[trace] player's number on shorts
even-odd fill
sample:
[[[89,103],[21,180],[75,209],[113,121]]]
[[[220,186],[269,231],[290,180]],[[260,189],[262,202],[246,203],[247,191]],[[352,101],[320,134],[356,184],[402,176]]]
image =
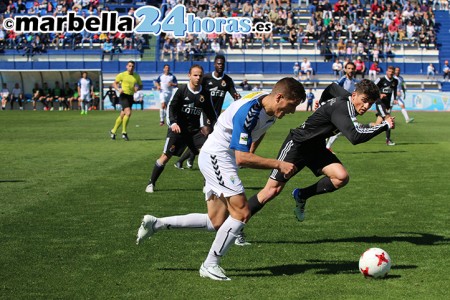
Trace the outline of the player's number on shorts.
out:
[[[172,33],[176,37],[183,37],[186,32],[187,26],[185,23],[185,7],[181,5],[178,5],[170,11],[164,18],[161,22],[157,21],[160,19],[161,14],[159,9],[155,7],[151,6],[145,6],[140,8],[135,11],[135,17],[141,20],[135,29],[135,32],[142,34],[150,34],[159,35],[162,31],[166,33]]]

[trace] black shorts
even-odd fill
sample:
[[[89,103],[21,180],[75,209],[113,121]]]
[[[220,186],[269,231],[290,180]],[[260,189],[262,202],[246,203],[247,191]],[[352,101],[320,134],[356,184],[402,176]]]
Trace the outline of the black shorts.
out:
[[[181,134],[174,133],[169,127],[168,131],[165,145],[163,151],[166,155],[175,156],[181,156],[186,148],[187,147],[196,155],[200,152],[197,150],[202,147],[206,139],[200,138],[201,132],[193,133],[179,133]]]
[[[120,95],[120,101],[122,108],[122,110],[126,108],[130,108],[131,109],[134,102],[134,100],[133,95],[130,95],[122,93]]]
[[[325,139],[320,141],[310,141],[302,143],[294,142],[292,133],[289,133],[282,146],[277,157],[278,160],[294,163],[297,168],[297,172],[292,177],[299,172],[306,166],[313,172],[316,177],[322,175],[322,169],[327,166],[333,163],[337,163],[342,164],[338,158],[330,151],[326,147]],[[270,175],[270,178],[279,182],[286,182],[290,179],[286,179],[283,174],[276,169],[273,169]]]
[[[377,100],[375,103],[377,112],[376,115],[382,117],[383,119],[387,116],[386,115],[390,114],[391,110],[390,101]]]

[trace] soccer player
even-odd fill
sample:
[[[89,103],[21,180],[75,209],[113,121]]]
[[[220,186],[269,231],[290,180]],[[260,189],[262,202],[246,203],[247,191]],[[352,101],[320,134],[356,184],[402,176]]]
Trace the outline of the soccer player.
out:
[[[74,100],[74,91],[70,86],[69,82],[66,82],[64,88],[63,94],[64,94],[66,106],[67,106],[65,110],[71,110],[72,108],[72,104]]]
[[[160,105],[161,103],[160,112],[160,126],[164,126],[166,117],[167,106],[169,102],[172,97],[173,88],[178,86],[177,80],[175,76],[170,72],[170,66],[166,64],[163,69],[163,74],[160,75],[155,82],[156,88],[160,93]]]
[[[404,116],[406,123],[410,123],[414,121],[414,118],[410,118],[405,108],[405,103],[404,101],[406,97],[406,84],[404,78],[400,75],[401,71],[400,67],[395,67],[394,74],[394,79],[395,77],[398,81],[397,100],[394,100],[393,104],[395,105],[399,105],[401,109],[402,115]]]
[[[141,106],[141,110],[143,110],[144,106],[144,95],[142,90],[139,90],[139,86],[137,85],[135,85],[134,90],[134,96],[133,94],[134,103],[139,104]]]
[[[300,82],[293,78],[284,78],[276,83],[271,93],[259,92],[249,94],[240,101],[235,101],[220,116],[217,123],[202,148],[199,157],[199,167],[206,181],[204,189],[207,204],[208,214],[192,214],[159,218],[149,215],[145,215],[137,234],[138,244],[158,231],[165,229],[194,228],[212,231],[217,230],[216,236],[206,259],[202,264],[199,271],[201,276],[215,280],[230,280],[219,265],[221,259],[226,253],[250,217],[250,213],[243,185],[238,174],[238,166],[242,166],[256,169],[275,169],[288,178],[296,172],[296,168],[293,163],[258,156],[250,151],[254,144],[259,142],[264,133],[272,126],[276,119],[281,119],[286,114],[294,113],[298,105],[304,101],[306,96],[304,88]]]
[[[396,101],[399,82],[394,76],[394,72],[395,70],[393,66],[389,66],[384,77],[376,79],[375,84],[380,88],[380,99],[376,102],[377,114],[377,119],[376,124],[380,124],[386,117],[390,117],[391,109],[391,105],[392,101]],[[395,146],[395,143],[391,139],[391,131],[389,128],[386,132],[386,145],[391,146]]]
[[[364,125],[359,123],[356,117],[367,112],[372,105],[380,96],[378,87],[370,80],[364,79],[355,85],[355,90],[351,94],[334,83],[323,92],[320,102],[323,104],[300,126],[290,131],[281,148],[278,155],[278,160],[295,163],[296,171],[294,175],[301,171],[304,167],[308,167],[317,177],[322,176],[317,182],[305,188],[296,188],[292,193],[296,203],[295,214],[299,221],[304,221],[306,200],[313,196],[332,192],[345,186],[349,180],[348,172],[336,155],[326,149],[325,138],[330,137],[338,130],[354,145],[368,141],[382,132],[394,127],[394,119],[388,116],[378,125],[372,124]],[[249,199],[248,204],[252,216],[262,209],[265,204],[280,194],[287,182],[292,177],[287,177],[278,170],[274,168],[265,186],[260,192]],[[330,93],[333,98],[324,98],[325,94]]]
[[[169,127],[165,144],[162,155],[155,163],[152,174],[145,191],[148,193],[153,193],[156,182],[163,171],[167,162],[170,160],[173,155],[180,156],[187,146],[196,155],[203,144],[203,139],[196,139],[197,133],[202,132],[206,135],[211,130],[208,125],[202,126],[201,121],[201,114],[204,112],[213,125],[217,117],[208,91],[202,88],[201,84],[203,76],[203,68],[198,65],[193,65],[188,72],[189,81],[187,85],[181,85],[174,95],[168,107],[169,115]]]
[[[359,82],[355,77],[355,71],[356,67],[354,63],[352,62],[348,62],[345,67],[344,71],[345,75],[340,78],[336,83],[347,91],[351,93],[355,90],[355,85]],[[332,151],[331,149],[332,145],[337,139],[341,134],[341,132],[339,132],[339,133],[328,138],[326,146],[326,148]]]
[[[58,101],[59,103],[59,111],[61,111],[68,106],[67,102],[64,95],[64,91],[60,86],[58,81],[55,81],[55,86],[53,90],[53,93],[54,101]]]
[[[122,137],[125,141],[129,141],[127,133],[127,125],[131,116],[132,105],[134,101],[133,97],[135,90],[135,85],[138,85],[138,90],[141,90],[143,86],[140,76],[134,72],[135,66],[135,62],[131,60],[127,63],[126,69],[127,70],[117,75],[113,84],[115,90],[119,92],[119,98],[121,103],[122,109],[120,114],[118,118],[116,119],[114,127],[110,132],[110,136],[112,140],[116,140],[116,132],[118,128],[122,125]],[[121,87],[118,87],[120,83]]]
[[[217,116],[221,114],[224,101],[227,91],[232,96],[235,101],[241,98],[240,94],[236,90],[232,78],[225,74],[224,73],[225,61],[225,57],[222,55],[216,55],[214,62],[215,72],[205,74],[202,81],[202,88],[210,93],[211,99],[213,103]],[[190,151],[185,151],[183,155],[180,158],[175,164],[175,168],[183,169],[183,162],[188,158],[187,164],[188,168],[192,168],[195,157],[195,154]],[[207,137],[200,132],[196,138],[203,140],[203,144],[205,142]]]
[[[43,94],[43,93],[42,89],[39,88],[39,84],[35,82],[35,86],[32,90],[33,96],[32,95],[32,100],[33,110],[36,111],[36,103],[38,102],[42,102],[44,106],[44,108],[47,108],[47,104],[45,102],[45,97]]]
[[[108,97],[110,102],[114,109],[115,111],[118,107],[119,101],[119,99],[117,95],[116,90],[113,89],[115,88],[111,85],[103,97],[103,99],[106,99]]]
[[[79,80],[77,84],[77,88],[79,97],[78,99],[81,109],[81,115],[87,115],[90,104],[91,105],[94,92],[94,88],[92,80],[88,77],[88,75],[86,71],[82,71],[82,76]]]

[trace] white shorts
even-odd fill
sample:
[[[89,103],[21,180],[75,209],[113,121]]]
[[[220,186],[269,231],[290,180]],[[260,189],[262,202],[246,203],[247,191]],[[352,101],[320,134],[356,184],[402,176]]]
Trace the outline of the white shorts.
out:
[[[204,194],[205,192],[205,200],[208,200],[213,194],[219,197],[222,195],[225,197],[229,197],[244,193],[244,188],[237,172],[238,168],[235,161],[235,158],[228,154],[229,153],[219,155],[215,154],[210,154],[201,150],[198,159],[198,164],[201,172],[204,177],[205,181]]]
[[[160,91],[160,103],[164,103],[168,104],[171,99],[172,93],[170,92],[164,91]]]
[[[80,100],[86,102],[90,102],[91,100],[91,96],[88,92],[88,94],[81,94],[80,96]]]

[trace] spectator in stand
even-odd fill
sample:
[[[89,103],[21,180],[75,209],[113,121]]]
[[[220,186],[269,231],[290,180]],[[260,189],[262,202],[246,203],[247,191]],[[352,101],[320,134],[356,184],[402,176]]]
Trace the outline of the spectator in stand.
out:
[[[310,80],[312,75],[313,75],[313,70],[311,64],[308,60],[307,58],[304,58],[302,63],[301,64],[301,69],[300,71],[302,75],[305,75],[306,73],[306,80]]]
[[[337,58],[336,57],[335,61],[332,66],[332,69],[335,76],[335,79],[339,79],[343,74],[343,66],[339,59]]]
[[[299,80],[300,68],[299,63],[297,62],[295,62],[293,67],[293,71],[294,77],[295,79]]]
[[[252,89],[252,85],[249,84],[247,79],[243,79],[243,80],[240,84],[241,88],[245,91],[251,91]]]
[[[430,75],[434,81],[435,78],[435,74],[436,75],[435,69],[432,63],[430,63],[427,68],[427,79],[429,79]]]
[[[370,67],[369,70],[369,80],[375,81],[377,78],[377,77],[381,70],[379,66],[377,61],[374,61]]]
[[[314,92],[313,94],[312,89],[310,89],[306,96],[307,104],[306,111],[312,111],[313,109],[313,104],[315,97]]]
[[[18,101],[18,103],[21,111],[22,109],[23,111],[23,106],[24,96],[23,92],[20,87],[19,84],[20,83],[15,83],[15,85],[12,91],[10,98],[10,104],[11,110],[13,110],[13,106],[15,101]]]
[[[112,62],[113,58],[113,45],[110,39],[108,37],[105,42],[104,42],[102,46],[103,50],[101,59],[103,62],[105,54],[109,54],[110,55],[110,59]]]
[[[358,74],[362,76],[362,79],[364,79],[365,74],[366,70],[365,63],[363,62],[361,57],[358,57],[356,61],[354,62],[355,64],[355,79],[357,74],[358,76]]]
[[[445,60],[444,65],[442,69],[443,73],[443,80],[446,82],[448,82],[450,77],[450,70],[449,61],[447,60]]]

